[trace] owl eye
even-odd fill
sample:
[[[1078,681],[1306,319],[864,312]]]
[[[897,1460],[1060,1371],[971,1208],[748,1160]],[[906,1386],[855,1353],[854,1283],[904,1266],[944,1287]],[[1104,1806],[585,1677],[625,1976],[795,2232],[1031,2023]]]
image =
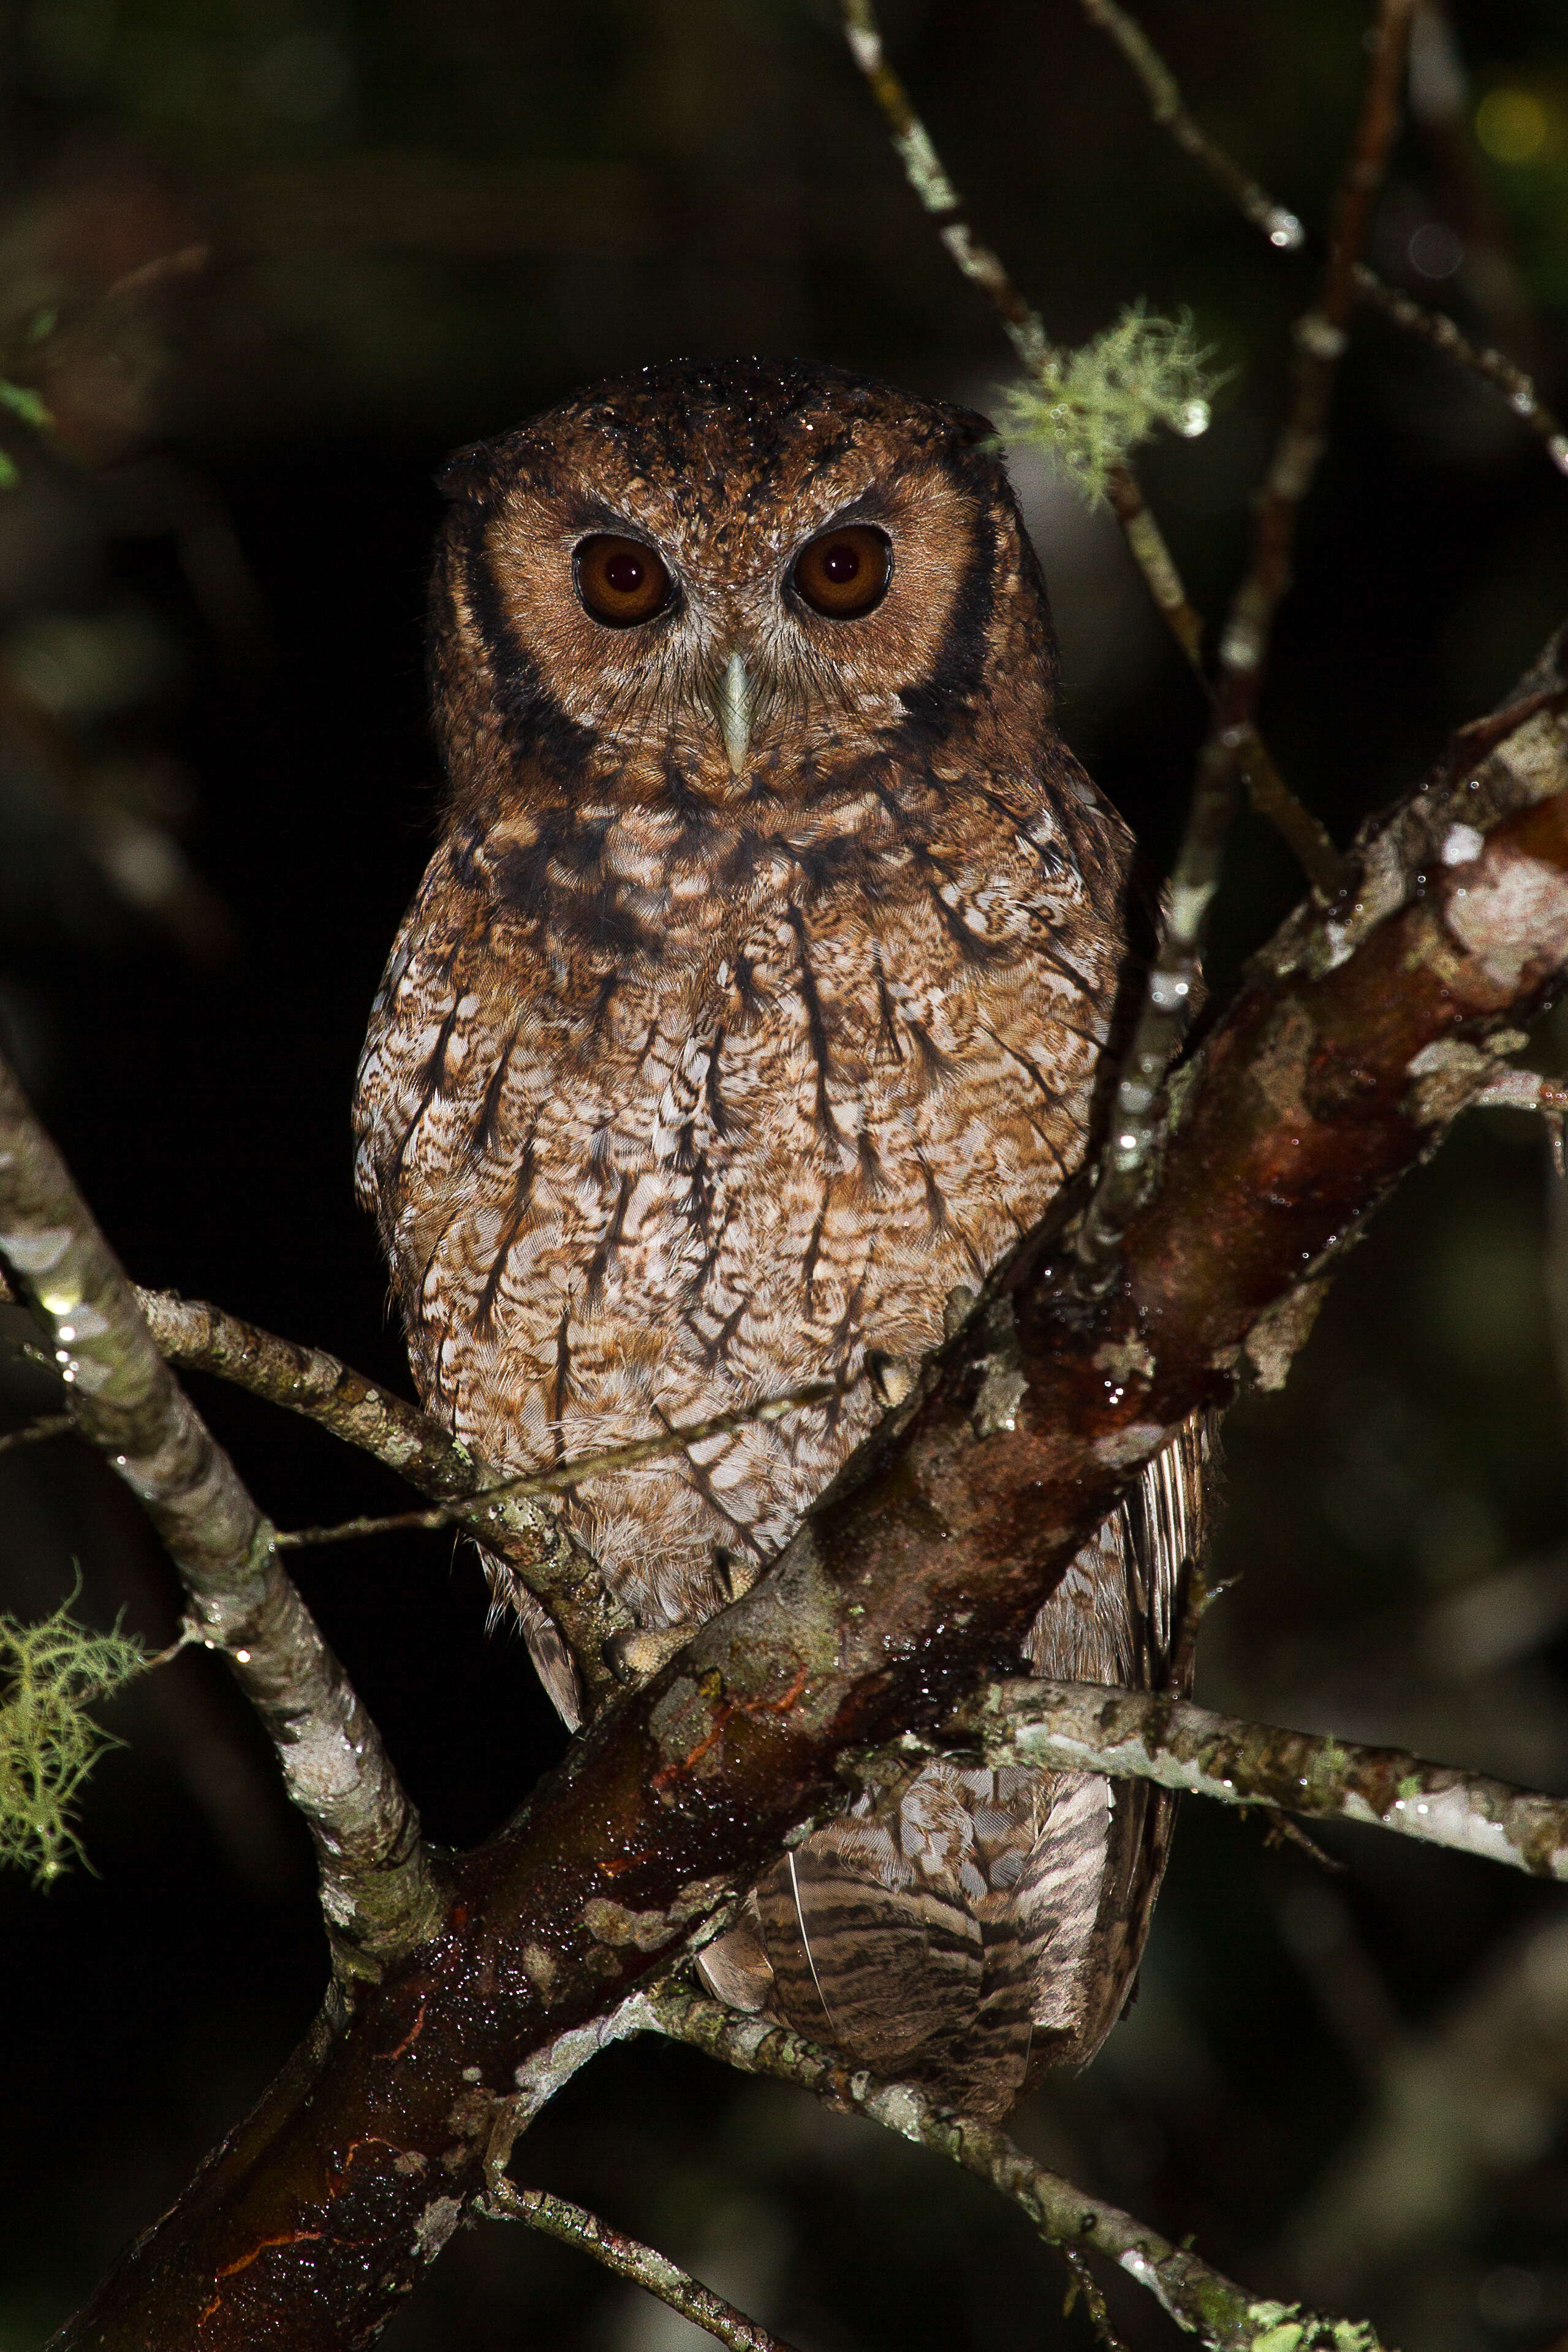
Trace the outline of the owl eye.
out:
[[[866,614],[880,602],[887,587],[892,569],[892,547],[883,531],[864,526],[850,526],[829,531],[808,544],[797,559],[791,576],[793,584],[809,606],[822,615],[836,619],[854,619]]]
[[[671,594],[671,576],[655,552],[643,542],[625,537],[607,534],[589,537],[577,547],[574,568],[578,594],[588,612],[598,620],[611,626],[628,627],[649,620],[664,608]]]

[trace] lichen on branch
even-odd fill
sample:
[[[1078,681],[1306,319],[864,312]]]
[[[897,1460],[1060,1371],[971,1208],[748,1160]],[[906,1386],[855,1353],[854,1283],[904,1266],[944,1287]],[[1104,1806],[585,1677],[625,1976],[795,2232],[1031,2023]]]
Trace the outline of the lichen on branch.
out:
[[[31,1624],[0,1614],[0,1863],[26,1868],[41,1885],[57,1879],[81,1848],[74,1824],[75,1804],[84,1782],[101,1753],[117,1743],[89,1710],[138,1675],[150,1661],[141,1642],[118,1631],[96,1633],[73,1617],[74,1591],[49,1617]]]
[[[1083,497],[1092,504],[1105,495],[1112,473],[1162,425],[1191,438],[1207,430],[1214,395],[1227,377],[1213,367],[1214,347],[1200,343],[1190,313],[1173,320],[1152,314],[1141,302],[1125,309],[1113,325],[1080,348],[1046,352],[1036,362],[1034,379],[1008,387],[1001,399],[1009,438],[1044,448]]]

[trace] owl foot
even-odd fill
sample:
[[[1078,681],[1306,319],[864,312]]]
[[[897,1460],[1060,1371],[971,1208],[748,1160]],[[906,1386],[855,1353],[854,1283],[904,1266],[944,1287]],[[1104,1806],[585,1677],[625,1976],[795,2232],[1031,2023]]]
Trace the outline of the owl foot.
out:
[[[622,1683],[632,1686],[645,1681],[687,1643],[696,1630],[695,1622],[657,1629],[646,1629],[616,1634],[604,1643],[602,1654],[612,1674]]]

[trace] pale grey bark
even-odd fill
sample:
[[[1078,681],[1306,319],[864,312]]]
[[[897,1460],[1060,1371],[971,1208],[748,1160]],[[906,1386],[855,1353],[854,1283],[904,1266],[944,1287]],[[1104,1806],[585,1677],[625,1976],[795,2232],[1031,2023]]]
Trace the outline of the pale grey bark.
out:
[[[964,1708],[954,1727],[977,1739],[987,1761],[1146,1780],[1237,1806],[1260,1804],[1315,1817],[1376,1824],[1425,1843],[1480,1856],[1541,1876],[1568,1881],[1568,1800],[1522,1790],[1502,1781],[1428,1761],[1401,1749],[1361,1745],[1221,1716],[1166,1696],[1041,1681],[1019,1681],[995,1685]]]
[[[883,2082],[779,2025],[725,2009],[672,1982],[636,1996],[627,2008],[653,2029],[739,2069],[794,2084],[829,2105],[857,2114],[958,2164],[1020,2207],[1045,2241],[1078,2256],[1098,2253],[1154,2295],[1169,2315],[1210,2352],[1382,2352],[1371,2326],[1330,2318],[1267,2298],[1256,2298],[1192,2253],[1034,2162],[997,2126],[950,2110],[917,2084]]]
[[[224,1651],[274,1741],[289,1795],[310,1826],[319,1860],[322,1907],[340,1969],[371,1975],[435,1931],[444,1908],[420,1839],[418,1821],[369,1717],[276,1554],[273,1530],[161,1357],[131,1286],[9,1068],[0,1061],[0,1257],[53,1351],[78,1432],[99,1448],[143,1503],[180,1570],[195,1629],[208,1646]]]

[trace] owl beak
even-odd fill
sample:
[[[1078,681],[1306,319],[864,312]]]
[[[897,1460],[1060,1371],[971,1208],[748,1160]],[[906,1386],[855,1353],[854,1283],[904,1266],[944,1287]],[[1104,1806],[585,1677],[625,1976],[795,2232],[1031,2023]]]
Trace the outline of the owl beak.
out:
[[[716,684],[712,705],[724,744],[732,776],[738,778],[743,772],[749,746],[756,705],[756,688],[742,654],[733,653],[729,658]]]

